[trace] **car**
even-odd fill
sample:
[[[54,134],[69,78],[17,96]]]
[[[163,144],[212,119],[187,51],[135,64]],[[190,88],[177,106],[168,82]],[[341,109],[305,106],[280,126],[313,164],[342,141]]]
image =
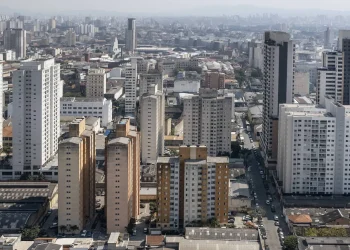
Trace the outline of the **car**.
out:
[[[146,235],[148,231],[148,229],[146,228],[144,228],[143,231]]]
[[[277,215],[274,215],[274,220],[277,221],[279,220],[277,219],[279,219]]]
[[[271,203],[273,199],[272,198],[269,194],[268,197],[268,198]]]
[[[280,238],[281,237],[284,237],[284,232],[283,234],[282,229],[279,233]]]
[[[132,235],[135,236],[137,235],[137,231],[135,227],[132,231]]]
[[[259,229],[264,228],[264,225],[263,224],[259,224],[258,227]]]
[[[267,239],[267,236],[266,235],[262,235],[263,240],[264,239]]]
[[[50,209],[47,213],[49,216],[52,212],[52,209]]]
[[[262,175],[265,173],[261,170],[260,173]]]
[[[261,175],[261,178],[264,179],[265,177],[265,175]]]
[[[284,241],[284,235],[280,235],[280,240],[283,241]]]
[[[277,221],[276,220],[274,224],[276,225],[274,226],[279,226],[279,222]]]
[[[88,230],[82,230],[81,234],[79,235],[82,237],[86,237],[87,231]]]
[[[277,211],[276,210],[274,205],[271,205],[271,211],[273,212]]]
[[[236,221],[232,219],[230,219],[229,218],[228,223],[234,223]]]
[[[89,231],[86,233],[86,237],[92,237],[92,233],[93,232]]]
[[[257,195],[255,194],[254,193],[254,198],[257,199]]]
[[[282,230],[281,228],[277,228],[277,232],[279,233],[283,231]]]
[[[268,200],[266,200],[266,204],[269,205],[270,205],[270,201]]]

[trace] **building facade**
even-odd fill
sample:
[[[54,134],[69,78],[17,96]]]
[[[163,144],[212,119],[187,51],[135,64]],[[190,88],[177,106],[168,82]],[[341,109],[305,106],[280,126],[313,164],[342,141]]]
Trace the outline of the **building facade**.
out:
[[[104,69],[98,68],[100,69],[91,69],[89,70],[87,75],[86,90],[86,97],[91,98],[99,98],[103,97],[106,92],[106,74]]]
[[[58,162],[58,180],[60,184],[58,188],[59,194],[58,207],[59,205],[58,216],[58,226],[66,226],[68,230],[71,226],[78,226],[79,230],[82,230],[88,222],[92,223],[95,215],[95,180],[96,158],[96,150],[95,131],[85,130],[85,118],[78,118],[69,125],[69,137],[61,141],[59,145]]]
[[[212,156],[216,156],[221,153],[231,152],[231,121],[234,117],[234,95],[225,91],[218,91],[214,89],[200,89],[199,95],[185,97],[184,102],[184,109],[183,113],[184,119],[184,145],[206,145],[208,149],[208,155]]]
[[[180,146],[180,157],[159,157],[157,163],[157,201],[158,211],[157,226],[164,228],[182,228],[196,221],[206,222],[212,218],[216,218],[221,225],[227,223],[228,213],[228,196],[229,180],[228,157],[211,157],[207,156],[207,148],[204,146]]]
[[[9,28],[4,31],[4,48],[7,50],[14,50],[17,58],[21,58],[22,59],[26,57],[26,32],[24,29],[20,28],[21,29],[15,28]]]
[[[264,58],[263,81],[264,88],[263,95],[263,103],[264,101],[263,114],[262,135],[260,141],[263,155],[264,155],[267,167],[275,167],[277,156],[277,144],[279,104],[288,103],[293,103],[294,67],[294,61],[295,47],[288,33],[271,31],[272,32],[265,32],[264,39]]]
[[[128,18],[126,31],[125,36],[125,46],[126,50],[131,52],[132,53],[133,53],[137,45],[136,36],[136,19],[132,18]]]
[[[60,64],[55,64],[54,59],[41,60],[22,62],[20,67],[17,71],[13,72],[13,113],[16,114],[13,118],[13,170],[15,179],[24,173],[32,174],[36,170],[44,166],[58,151],[58,139],[60,135],[60,113],[59,109],[60,105],[59,91],[60,83]]]
[[[225,73],[214,72],[210,72],[210,71],[205,73],[204,88],[222,89],[226,88],[225,87]]]
[[[157,85],[157,89],[162,92],[163,90],[163,75],[160,73],[144,73],[140,74],[140,89],[139,94],[141,98],[143,94],[146,94],[151,85]]]
[[[164,151],[164,134],[165,112],[165,97],[163,93],[157,89],[157,85],[153,85],[148,88],[148,93],[143,95],[140,102],[141,116],[141,150],[142,158],[141,156],[142,163],[153,162],[157,160],[158,156],[163,155]]]
[[[277,171],[279,180],[283,181],[283,193],[309,194],[350,194],[350,180],[349,175],[350,168],[348,160],[350,141],[348,138],[350,135],[350,106],[346,106],[336,102],[330,97],[325,97],[325,106],[315,105],[285,104],[280,107],[281,109],[279,123],[280,124],[279,139],[278,166]]]
[[[85,116],[85,117],[89,116],[96,117],[101,119],[101,125],[105,127],[109,124],[112,120],[113,105],[111,100],[106,100],[105,98],[101,98],[69,97],[61,97],[60,100],[60,112],[61,116],[71,116],[78,117]]]
[[[0,62],[0,93],[3,93],[3,65],[1,61]],[[0,97],[0,114],[3,114],[4,99],[5,95],[5,94],[1,94]],[[1,129],[0,136],[0,148],[3,148],[3,129]],[[3,128],[3,122],[4,120],[2,115],[0,117],[0,128]],[[12,143],[11,141],[11,145],[12,147]],[[12,141],[12,138],[11,139]]]
[[[125,113],[128,114],[135,114],[136,105],[137,99],[137,83],[138,79],[137,68],[137,58],[131,58],[131,63],[126,66],[125,73]]]

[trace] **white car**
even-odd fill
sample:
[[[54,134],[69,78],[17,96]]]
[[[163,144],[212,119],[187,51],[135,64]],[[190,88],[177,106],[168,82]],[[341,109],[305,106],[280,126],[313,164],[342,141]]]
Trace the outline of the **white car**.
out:
[[[279,221],[277,220],[279,219],[277,215],[275,215],[274,218],[275,221]]]
[[[85,237],[87,233],[87,230],[84,230],[82,231],[80,236],[83,237]]]
[[[269,205],[270,205],[270,201],[268,200],[266,200],[266,204]]]
[[[275,221],[275,226],[279,226],[279,222],[277,221]]]

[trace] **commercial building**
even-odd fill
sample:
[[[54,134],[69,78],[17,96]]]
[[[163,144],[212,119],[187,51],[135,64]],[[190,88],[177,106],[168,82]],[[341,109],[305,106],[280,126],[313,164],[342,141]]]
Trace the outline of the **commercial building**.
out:
[[[206,145],[208,149],[208,155],[212,156],[216,156],[220,153],[231,152],[231,121],[234,117],[234,95],[226,90],[204,89],[200,89],[199,95],[188,96],[184,98],[184,109],[183,113],[184,119],[184,145]]]
[[[324,48],[329,49],[331,46],[331,31],[329,27],[327,27],[326,31],[324,33]]]
[[[85,118],[78,118],[69,125],[69,137],[61,141],[59,145],[58,160],[58,177],[59,185],[58,189],[59,193],[58,206],[58,226],[65,226],[68,228],[72,226],[78,226],[79,230],[83,229],[87,222],[92,222],[95,214],[95,180],[96,158],[96,150],[95,131],[87,130],[85,126]]]
[[[260,139],[260,143],[266,163],[266,167],[271,168],[275,167],[277,157],[278,133],[278,124],[279,104],[288,103],[293,103],[294,67],[294,54],[295,46],[288,33],[273,31],[267,31],[264,36],[264,58],[263,81],[264,88],[263,97],[263,101],[264,105],[263,110],[263,114],[262,135]]]
[[[137,218],[139,214],[139,208],[140,172],[140,135],[136,127],[130,126],[130,119],[122,119],[116,126],[111,139],[107,142],[106,149],[106,194],[105,198],[107,222],[107,232],[109,233],[119,231],[123,231],[128,224],[131,218]]]
[[[103,97],[106,92],[106,74],[104,69],[99,68],[97,69],[91,69],[88,71],[86,85],[86,97],[91,98],[91,97],[95,97],[100,98],[98,97]]]
[[[159,157],[157,163],[157,217],[157,226],[164,228],[182,228],[194,221],[199,221],[206,222],[210,219],[215,217],[219,223],[223,224],[227,223],[228,213],[229,170],[228,165],[229,161],[228,157],[208,157],[206,146],[180,146],[179,157]]]
[[[125,113],[128,114],[134,114],[135,112],[136,105],[137,99],[137,82],[138,78],[137,71],[137,58],[131,58],[131,63],[126,66],[125,71]]]
[[[343,53],[336,51],[325,51],[322,55],[323,62],[322,66],[317,69],[318,78],[316,88],[316,102],[320,104],[324,105],[325,101],[325,96],[331,96],[336,101],[342,103],[343,99]]]
[[[1,61],[0,62],[0,93],[3,93],[3,65]],[[3,113],[3,111],[4,101],[3,101],[5,94],[0,94],[0,114],[4,114]],[[4,130],[0,129],[0,148],[4,147],[3,146],[3,131]],[[4,127],[3,126],[3,120],[4,120],[2,115],[0,117],[0,128]]]
[[[248,43],[249,55],[249,66],[251,67],[258,68],[262,70],[264,65],[264,61],[263,44],[260,40],[260,42],[253,40]]]
[[[4,31],[4,46],[5,50],[14,50],[17,58],[21,58],[21,59],[26,57],[26,32],[24,29],[10,28],[9,28]]]
[[[163,90],[163,77],[162,73],[158,73],[154,72],[155,73],[144,73],[140,74],[140,87],[139,96],[142,97],[142,95],[147,93],[147,91],[151,86],[152,85],[157,85],[157,89],[162,92]]]
[[[345,106],[335,102],[331,97],[326,97],[324,107],[317,105],[285,104],[280,106],[280,112],[278,142],[279,151],[278,154],[278,167],[277,169],[278,179],[283,182],[283,192],[287,193],[306,194],[350,194],[350,178],[348,177],[350,169],[348,161],[348,147],[350,147],[350,141],[347,139],[350,135],[349,129],[350,123],[350,106]]]
[[[58,139],[60,135],[60,113],[59,109],[60,105],[59,87],[61,86],[60,79],[60,64],[55,64],[54,59],[43,59],[39,60],[22,62],[19,69],[13,73],[13,113],[16,114],[12,119],[13,125],[13,166],[12,170],[15,178],[19,178],[24,173],[31,174],[35,171],[46,165],[50,160],[58,151]]]
[[[341,52],[343,56],[343,99],[342,104],[345,105],[350,105],[350,30],[339,30],[338,39],[338,48],[337,50]]]
[[[204,88],[223,89],[225,88],[225,73],[213,72],[208,71],[208,72],[205,73]]]
[[[60,112],[61,116],[71,116],[78,117],[85,116],[85,117],[89,116],[96,117],[101,119],[101,125],[105,127],[112,121],[113,105],[111,100],[107,100],[103,97],[99,98],[72,97],[62,97],[60,100]]]
[[[163,93],[157,89],[158,85],[153,85],[148,88],[148,93],[143,95],[140,102],[141,116],[141,152],[142,156],[141,159],[144,164],[151,161],[156,161],[158,156],[163,155],[164,151],[164,134],[165,112],[165,98]]]
[[[137,45],[136,36],[136,19],[134,18],[128,18],[126,31],[125,32],[125,46],[126,50],[131,52],[132,53],[133,53]]]

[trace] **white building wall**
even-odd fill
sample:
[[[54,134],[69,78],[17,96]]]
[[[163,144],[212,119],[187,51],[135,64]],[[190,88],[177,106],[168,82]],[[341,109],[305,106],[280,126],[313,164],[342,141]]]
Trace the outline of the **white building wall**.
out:
[[[174,88],[173,92],[180,93],[198,93],[199,91],[200,85],[200,81],[194,80],[175,80],[174,84]]]
[[[125,70],[125,113],[128,114],[134,114],[136,106],[137,96],[136,97],[137,89],[137,58],[131,58],[131,64],[127,65],[127,66]]]

